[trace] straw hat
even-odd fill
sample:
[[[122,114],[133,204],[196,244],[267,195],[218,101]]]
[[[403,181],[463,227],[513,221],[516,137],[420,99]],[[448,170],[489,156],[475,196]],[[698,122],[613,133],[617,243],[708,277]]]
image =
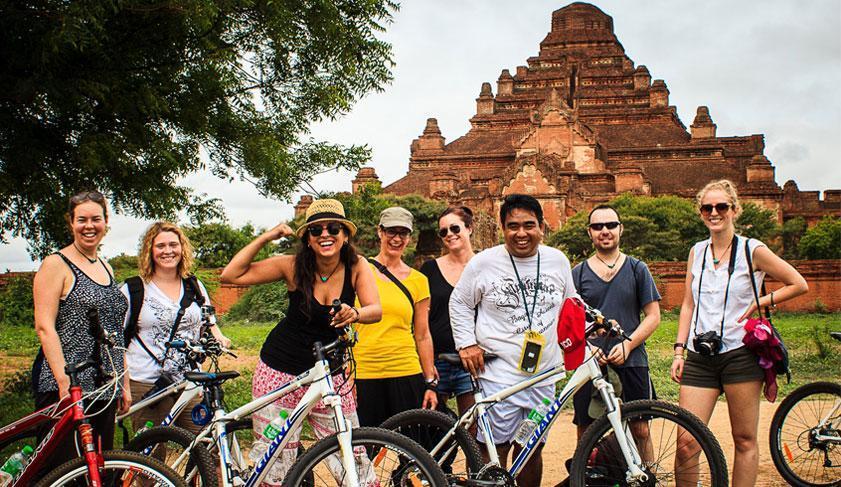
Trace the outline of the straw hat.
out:
[[[357,228],[355,224],[346,218],[343,206],[340,202],[334,199],[320,199],[314,201],[307,209],[305,215],[305,223],[298,227],[296,234],[300,238],[306,230],[309,225],[325,221],[338,221],[345,225],[349,230],[351,236],[355,236],[357,232]]]

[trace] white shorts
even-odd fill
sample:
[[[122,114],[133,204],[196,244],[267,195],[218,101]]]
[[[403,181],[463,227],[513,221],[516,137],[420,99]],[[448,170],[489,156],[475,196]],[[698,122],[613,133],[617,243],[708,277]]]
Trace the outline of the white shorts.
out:
[[[555,384],[543,386],[533,386],[523,390],[499,402],[487,410],[489,420],[493,435],[493,439],[496,444],[511,443],[520,424],[528,415],[533,408],[542,402],[542,398],[547,398],[551,401],[555,396]],[[485,380],[479,379],[485,398],[511,386]],[[479,427],[477,436],[478,442],[485,443],[484,433]],[[546,435],[541,441],[546,442]]]

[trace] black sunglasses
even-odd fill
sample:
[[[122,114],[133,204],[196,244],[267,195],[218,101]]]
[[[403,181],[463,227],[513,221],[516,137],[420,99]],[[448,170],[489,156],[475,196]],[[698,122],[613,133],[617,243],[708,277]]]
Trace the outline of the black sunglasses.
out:
[[[104,197],[101,192],[95,191],[86,191],[77,194],[71,197],[70,201],[75,204],[79,204],[88,201],[100,202],[104,201]]]
[[[393,238],[396,236],[402,238],[400,239],[405,239],[409,237],[411,233],[411,230],[401,227],[388,227],[388,228],[381,226],[382,231],[384,232],[389,239]]]
[[[326,228],[329,235],[334,236],[338,235],[342,231],[343,227],[342,223],[335,222],[331,222],[323,226],[320,224],[308,226],[307,230],[311,237],[318,237],[322,235],[324,228]]]
[[[461,226],[457,224],[453,224],[448,227],[442,228],[439,229],[438,234],[440,238],[444,238],[448,235],[448,230],[454,234],[459,234],[461,230]]]
[[[705,215],[710,215],[714,207],[718,214],[723,214],[728,212],[732,205],[723,201],[722,203],[718,203],[714,205],[712,204],[705,204],[700,206],[700,212]]]
[[[611,221],[613,222],[597,223],[593,223],[589,224],[589,229],[596,231],[601,231],[605,226],[608,230],[612,230],[618,227],[621,223],[618,221]]]

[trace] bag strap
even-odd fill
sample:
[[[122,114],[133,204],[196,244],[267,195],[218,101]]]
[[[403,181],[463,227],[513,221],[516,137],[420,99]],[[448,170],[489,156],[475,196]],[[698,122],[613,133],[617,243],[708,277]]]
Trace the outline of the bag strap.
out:
[[[745,243],[745,251],[748,268],[753,291],[757,306],[757,310],[762,317],[762,310],[759,301],[759,294],[754,274],[754,267],[753,267],[751,254],[749,246],[749,238],[746,238]],[[770,308],[766,305],[765,310],[765,317],[770,323],[771,317]],[[763,296],[766,292],[765,283],[763,279],[761,286]]]
[[[411,324],[412,334],[414,331],[414,301],[410,292],[401,281],[388,270],[387,267],[373,258],[369,258],[369,262],[381,273],[391,280],[403,293],[409,301],[412,311],[412,317]]]

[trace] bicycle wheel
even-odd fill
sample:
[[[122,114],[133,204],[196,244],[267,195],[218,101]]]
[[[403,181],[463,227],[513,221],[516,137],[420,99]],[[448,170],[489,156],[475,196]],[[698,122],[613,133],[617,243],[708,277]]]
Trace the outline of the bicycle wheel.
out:
[[[799,387],[785,398],[780,404],[772,420],[769,437],[771,455],[776,469],[787,482],[795,486],[841,486],[841,384],[826,382],[816,382]]]
[[[444,487],[448,484],[443,472],[428,452],[411,440],[394,432],[378,428],[354,428],[352,432],[352,442],[360,486],[383,486],[390,485],[405,486],[426,485],[434,487]],[[337,436],[333,435],[319,441],[302,456],[295,463],[284,481],[284,487],[333,485],[338,486],[346,485],[346,473],[340,459],[340,449]]]
[[[172,426],[148,428],[133,438],[126,447],[127,450],[144,453],[148,448],[153,448],[149,455],[173,468],[192,485],[216,486],[218,482],[216,469],[213,458],[203,445],[197,444],[190,449],[189,460],[185,465],[174,466],[179,456],[193,443],[195,436],[190,432],[179,427]]]
[[[625,431],[634,436],[638,451],[643,459],[643,470],[649,478],[638,485],[652,486],[669,485],[728,486],[728,475],[726,461],[720,446],[712,433],[698,418],[679,406],[661,401],[642,400],[626,403],[621,406],[622,421]],[[578,444],[573,460],[570,477],[570,486],[628,486],[626,474],[628,468],[607,416],[602,416],[588,428]],[[679,441],[686,454],[684,460],[678,459],[678,445]]]
[[[102,451],[103,464],[100,468],[100,475],[104,486],[147,486],[152,485],[164,487],[187,487],[185,481],[174,471],[156,459],[135,452],[121,451]],[[61,465],[34,485],[38,487],[75,486],[84,487],[89,486],[88,469],[85,458],[79,457]]]
[[[386,420],[380,427],[384,429],[395,431],[411,439],[428,451],[432,450],[456,424],[456,420],[442,412],[425,409],[414,409],[397,414]],[[458,427],[445,446],[435,455],[435,459],[446,475],[451,484],[462,483],[472,475],[478,473],[483,465],[480,449],[475,439],[463,427]]]

